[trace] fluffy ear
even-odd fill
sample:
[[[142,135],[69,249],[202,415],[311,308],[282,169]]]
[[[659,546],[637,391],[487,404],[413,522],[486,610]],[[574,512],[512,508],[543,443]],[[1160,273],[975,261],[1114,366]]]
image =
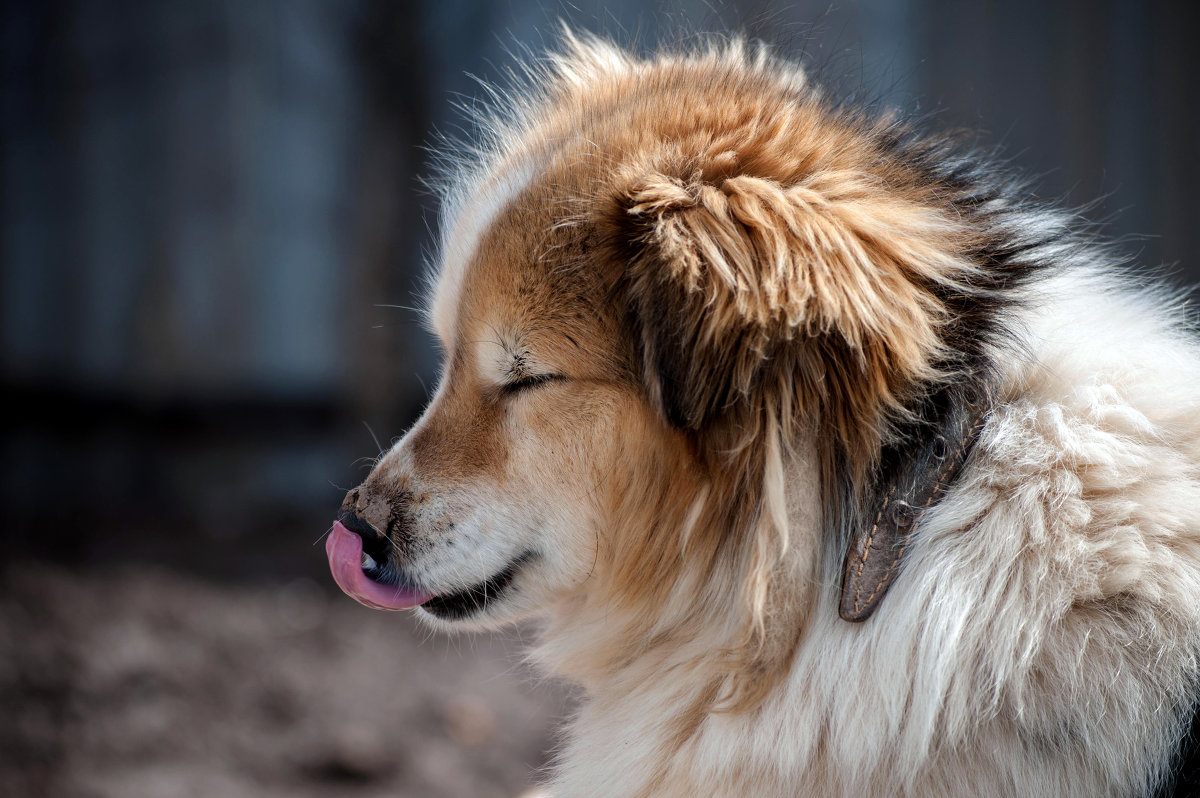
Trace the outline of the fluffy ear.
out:
[[[933,377],[945,353],[938,331],[946,313],[938,291],[962,279],[967,267],[951,256],[956,227],[925,205],[911,201],[861,175],[820,173],[786,184],[762,177],[728,173],[735,159],[731,155],[706,166],[649,173],[630,182],[620,201],[634,249],[629,286],[642,336],[645,378],[669,419],[679,427],[699,429],[744,398],[760,394],[772,372],[788,381],[796,395],[822,398],[837,427],[852,438],[864,425],[878,430],[889,410],[899,409],[905,387]]]
[[[790,617],[786,627],[798,635],[813,601],[772,588],[771,584],[818,584],[816,570],[797,580],[774,581],[789,541],[784,484],[784,458],[797,418],[819,420],[823,486],[831,499],[829,524],[849,538],[896,474],[893,467],[918,440],[915,431],[935,424],[943,403],[929,401],[945,385],[948,364],[958,365],[947,333],[956,297],[968,294],[975,267],[956,254],[968,250],[959,227],[926,196],[906,196],[902,188],[861,173],[815,172],[785,182],[746,172],[731,153],[702,162],[680,160],[629,179],[618,193],[618,233],[628,255],[625,286],[639,334],[644,382],[668,419],[678,427],[700,433],[712,451],[727,454],[727,503],[742,508],[750,572],[746,585],[750,616],[759,631],[746,638],[752,673],[770,672],[769,663],[785,662],[795,641],[763,633],[765,617]],[[863,566],[847,584],[853,587],[894,564],[862,551],[882,545],[873,538],[858,548]]]

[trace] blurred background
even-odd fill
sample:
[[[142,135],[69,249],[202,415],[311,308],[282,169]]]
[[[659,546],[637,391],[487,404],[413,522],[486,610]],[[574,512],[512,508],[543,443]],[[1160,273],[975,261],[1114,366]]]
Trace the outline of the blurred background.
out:
[[[500,81],[515,52],[550,46],[558,18],[643,48],[706,31],[743,30],[802,60],[836,93],[920,116],[928,129],[969,129],[1037,178],[1038,194],[1082,205],[1139,267],[1169,266],[1180,285],[1200,280],[1199,59],[1187,2],[879,0],[610,2],[534,0],[110,0],[3,1],[0,262],[1,521],[0,595],[0,796],[517,796],[536,780],[554,745],[553,723],[571,704],[568,689],[530,674],[519,658],[520,634],[431,639],[405,617],[371,612],[334,592],[320,541],[344,492],[366,475],[365,461],[413,422],[436,378],[437,364],[416,307],[437,221],[436,199],[420,188],[434,131],[471,136],[455,106],[482,94],[471,76]]]

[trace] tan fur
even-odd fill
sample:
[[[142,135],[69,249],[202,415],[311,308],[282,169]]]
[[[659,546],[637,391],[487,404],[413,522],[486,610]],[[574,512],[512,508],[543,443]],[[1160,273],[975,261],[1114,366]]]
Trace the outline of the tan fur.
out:
[[[565,743],[554,787],[558,796],[1133,795],[1150,786],[1164,765],[1195,675],[1200,612],[1200,352],[1175,329],[1176,317],[1096,274],[1075,272],[1024,296],[1010,333],[1021,339],[996,376],[1001,399],[962,480],[929,515],[879,616],[860,626],[836,618],[841,545],[825,512],[838,479],[863,487],[923,387],[952,380],[946,297],[974,292],[981,265],[969,256],[988,234],[966,224],[918,168],[888,157],[879,144],[887,125],[832,110],[797,69],[738,44],[641,61],[602,42],[568,36],[562,50],[490,126],[486,147],[451,177],[432,321],[448,357],[438,394],[418,425],[383,459],[367,484],[377,495],[402,496],[411,538],[398,548],[414,578],[438,591],[482,581],[521,551],[533,552],[508,595],[455,626],[491,625],[535,614],[545,622],[536,658],[587,692]],[[1124,331],[1102,351],[1095,346],[1115,312]],[[555,379],[517,391],[512,384],[539,374]]]

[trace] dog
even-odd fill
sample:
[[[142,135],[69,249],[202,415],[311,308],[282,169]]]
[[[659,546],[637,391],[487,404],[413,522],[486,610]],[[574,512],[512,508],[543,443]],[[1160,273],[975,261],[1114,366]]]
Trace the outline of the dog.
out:
[[[1195,761],[1186,744],[1196,702],[1200,632],[1200,349],[1179,294],[1129,277],[1073,213],[1031,199],[1021,181],[949,139],[835,104],[795,65],[736,39],[640,57],[597,38],[565,32],[560,47],[494,103],[480,146],[447,155],[441,246],[427,314],[445,357],[438,388],[423,416],[346,497],[326,546],[335,580],[354,598],[377,609],[413,609],[432,626],[454,632],[541,618],[535,661],[581,687],[584,701],[568,725],[548,789],[554,796],[1135,796],[1194,792]]]

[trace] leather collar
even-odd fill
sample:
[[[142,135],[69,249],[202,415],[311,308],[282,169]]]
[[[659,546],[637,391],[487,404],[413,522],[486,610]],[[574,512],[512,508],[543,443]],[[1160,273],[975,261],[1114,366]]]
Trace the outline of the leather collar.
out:
[[[875,610],[894,581],[903,556],[919,527],[924,514],[939,501],[959,475],[978,438],[991,404],[988,390],[982,385],[972,385],[961,391],[947,391],[930,423],[923,424],[904,446],[885,453],[883,474],[872,493],[880,498],[875,505],[871,523],[858,530],[846,554],[839,614],[842,619],[853,622],[865,621]]]

